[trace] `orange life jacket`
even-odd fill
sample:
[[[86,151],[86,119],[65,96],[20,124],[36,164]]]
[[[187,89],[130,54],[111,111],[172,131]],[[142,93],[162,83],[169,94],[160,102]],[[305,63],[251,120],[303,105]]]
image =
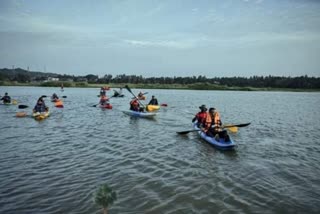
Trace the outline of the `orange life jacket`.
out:
[[[205,131],[206,132],[207,132],[211,126],[212,124],[212,118],[210,113],[208,113],[205,121],[205,127],[204,125]]]
[[[222,124],[221,120],[220,119],[220,114],[218,112],[214,112],[213,116],[214,120],[213,118],[214,125],[213,123],[214,127],[214,130],[218,132],[221,132],[222,130],[221,126]]]
[[[220,114],[218,112],[214,112],[213,116],[214,118],[214,125],[216,126],[220,126],[221,125]]]

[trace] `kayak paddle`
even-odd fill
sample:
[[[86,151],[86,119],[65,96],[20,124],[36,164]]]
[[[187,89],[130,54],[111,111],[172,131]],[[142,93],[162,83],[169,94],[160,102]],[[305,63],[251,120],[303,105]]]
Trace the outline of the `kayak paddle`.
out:
[[[21,109],[28,108],[28,106],[26,105],[19,105],[18,108]]]
[[[244,123],[246,124],[242,124],[234,125],[235,124],[227,125],[223,125],[222,128],[238,127],[245,127],[251,124],[252,123]]]
[[[177,132],[177,134],[188,134],[189,132],[193,132],[200,131],[202,130],[192,129],[194,130],[190,130]]]
[[[251,124],[252,123],[244,123],[246,124],[241,124],[233,125],[235,124],[230,125],[226,125],[221,127],[221,128],[225,128],[240,127],[245,127]],[[200,130],[192,129],[194,130],[190,130],[177,132],[179,134],[188,134],[189,132],[202,131]]]

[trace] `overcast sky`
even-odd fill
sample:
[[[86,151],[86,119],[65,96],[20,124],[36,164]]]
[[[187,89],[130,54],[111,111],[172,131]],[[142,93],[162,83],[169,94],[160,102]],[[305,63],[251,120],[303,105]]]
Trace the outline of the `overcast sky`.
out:
[[[102,75],[133,74],[146,76],[191,76],[205,75],[209,77],[251,76],[256,75],[298,76],[303,75],[320,76],[320,0],[156,0],[52,0],[0,0],[0,68],[20,67],[26,69],[66,74],[81,75],[91,74]]]

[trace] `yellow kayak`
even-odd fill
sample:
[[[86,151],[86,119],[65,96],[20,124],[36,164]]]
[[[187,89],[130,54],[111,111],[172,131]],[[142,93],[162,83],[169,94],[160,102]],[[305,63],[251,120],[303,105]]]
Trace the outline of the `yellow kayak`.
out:
[[[34,115],[31,116],[33,116],[35,120],[42,120],[47,118],[47,116],[48,118],[50,114],[49,110],[48,112],[40,112],[42,113],[38,112],[32,114]]]
[[[148,112],[155,111],[159,110],[160,108],[160,106],[158,105],[148,105],[147,104],[146,109]]]

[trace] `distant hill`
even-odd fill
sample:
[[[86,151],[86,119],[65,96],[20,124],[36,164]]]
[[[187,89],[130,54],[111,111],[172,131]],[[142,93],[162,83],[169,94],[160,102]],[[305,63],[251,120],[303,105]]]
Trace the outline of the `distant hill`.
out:
[[[2,68],[4,69],[0,69],[0,81],[2,76],[3,78],[7,77],[10,80],[19,75],[26,75],[32,77],[30,78],[49,77],[58,77],[59,75],[60,74],[52,73],[47,73],[35,71],[30,71],[19,68],[14,69]]]

